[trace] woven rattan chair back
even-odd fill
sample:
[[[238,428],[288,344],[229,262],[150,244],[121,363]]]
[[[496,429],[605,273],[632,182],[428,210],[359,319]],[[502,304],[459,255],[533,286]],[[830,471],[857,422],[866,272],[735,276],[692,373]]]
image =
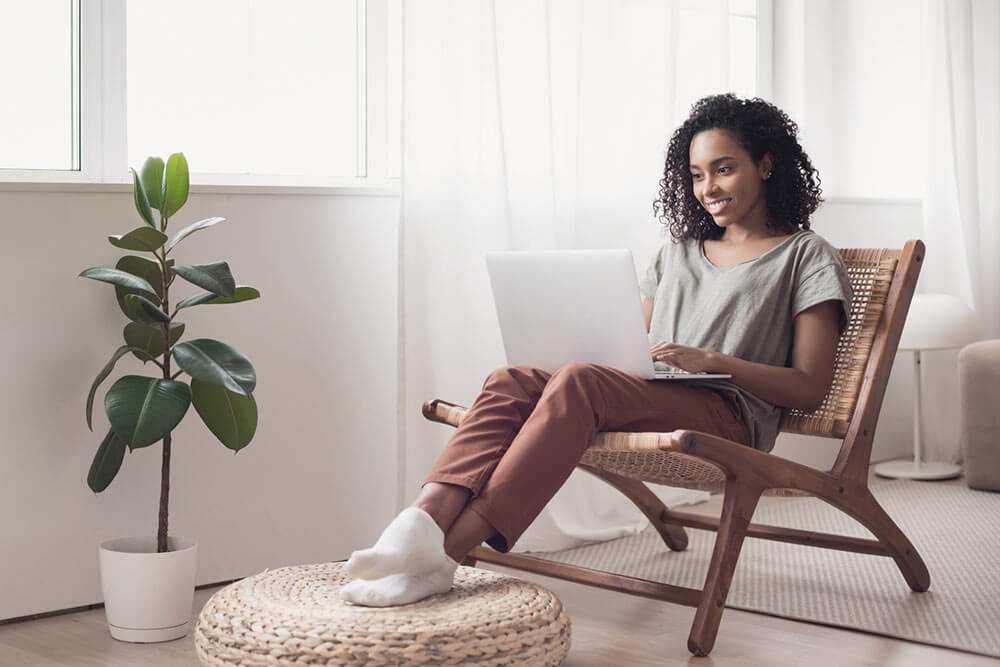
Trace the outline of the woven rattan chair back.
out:
[[[841,438],[847,434],[872,350],[876,328],[884,310],[899,254],[886,249],[841,249],[840,253],[845,263],[853,295],[853,300],[848,323],[838,340],[833,381],[820,406],[812,411],[788,410],[781,431],[801,434]]]

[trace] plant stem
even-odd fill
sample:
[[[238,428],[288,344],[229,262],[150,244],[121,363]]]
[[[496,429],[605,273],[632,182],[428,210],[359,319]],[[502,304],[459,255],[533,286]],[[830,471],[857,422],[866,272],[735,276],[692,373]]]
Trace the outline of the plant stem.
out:
[[[168,520],[168,515],[170,479],[171,435],[168,431],[163,440],[161,475],[161,489],[159,507],[159,516],[157,538],[157,553],[167,552]],[[170,322],[163,324],[164,340],[164,357],[162,365],[163,378],[167,380],[171,379],[170,360]],[[163,290],[163,296],[162,307],[165,312],[169,312],[169,305],[166,257],[165,250],[160,258]],[[162,223],[164,229],[166,226],[166,220],[164,216]]]
[[[157,553],[167,552],[168,516],[169,488],[170,478],[171,434],[169,433],[164,436],[163,441],[162,465],[161,470],[161,490],[159,508],[159,519],[157,537]]]

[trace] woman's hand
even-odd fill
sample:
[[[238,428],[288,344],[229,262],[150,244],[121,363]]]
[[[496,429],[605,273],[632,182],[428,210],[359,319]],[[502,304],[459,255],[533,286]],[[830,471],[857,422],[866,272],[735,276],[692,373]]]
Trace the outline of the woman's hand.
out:
[[[690,372],[703,372],[728,373],[732,376],[730,381],[773,405],[804,410],[814,410],[820,405],[833,377],[841,305],[839,301],[829,300],[815,305],[798,314],[795,318],[791,367],[773,365],[753,362],[719,352],[662,341],[651,348],[653,361],[660,361]]]
[[[651,352],[653,361],[661,361],[669,365],[677,367],[689,372],[714,371],[713,364],[716,354],[712,351],[664,341],[661,341],[651,348]]]

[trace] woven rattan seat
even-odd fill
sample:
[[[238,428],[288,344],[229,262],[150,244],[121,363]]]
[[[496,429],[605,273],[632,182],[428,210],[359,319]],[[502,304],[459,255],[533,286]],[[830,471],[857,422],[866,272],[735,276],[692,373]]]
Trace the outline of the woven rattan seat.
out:
[[[697,607],[687,646],[695,655],[707,655],[712,648],[743,539],[749,537],[784,541],[893,558],[912,591],[926,591],[930,576],[918,552],[869,492],[867,482],[873,437],[892,364],[923,257],[924,244],[910,240],[903,249],[841,249],[854,297],[847,326],[838,339],[833,380],[820,406],[812,411],[788,410],[782,431],[840,439],[839,452],[831,471],[822,471],[706,433],[684,430],[667,433],[599,433],[579,461],[579,467],[603,479],[627,496],[648,518],[670,550],[681,551],[689,545],[684,527],[718,531],[704,589],[696,590],[578,567],[521,554],[497,553],[479,546],[470,553],[467,565],[478,560]],[[761,495],[810,495],[819,497],[858,520],[876,536],[873,540],[749,523]],[[718,519],[666,508],[645,482],[725,493],[722,514]],[[423,415],[430,420],[458,427],[468,410],[436,398],[424,404]]]
[[[196,650],[202,665],[289,665],[312,664],[339,665],[559,665],[568,653],[570,644],[570,620],[562,604],[552,592],[536,584],[494,572],[459,566],[451,592],[435,595],[413,604],[381,608],[357,606],[340,599],[338,590],[352,579],[343,569],[343,562],[288,567],[267,571],[232,584],[215,593],[201,611],[195,633]]]

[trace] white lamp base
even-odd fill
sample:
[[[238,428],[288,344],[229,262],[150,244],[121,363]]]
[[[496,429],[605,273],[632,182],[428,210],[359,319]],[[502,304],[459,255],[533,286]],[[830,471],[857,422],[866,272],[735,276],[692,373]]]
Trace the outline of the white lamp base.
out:
[[[961,475],[961,467],[953,464],[938,462],[924,462],[916,463],[912,460],[896,460],[877,464],[874,468],[875,474],[881,477],[923,480],[933,480],[952,479]]]

